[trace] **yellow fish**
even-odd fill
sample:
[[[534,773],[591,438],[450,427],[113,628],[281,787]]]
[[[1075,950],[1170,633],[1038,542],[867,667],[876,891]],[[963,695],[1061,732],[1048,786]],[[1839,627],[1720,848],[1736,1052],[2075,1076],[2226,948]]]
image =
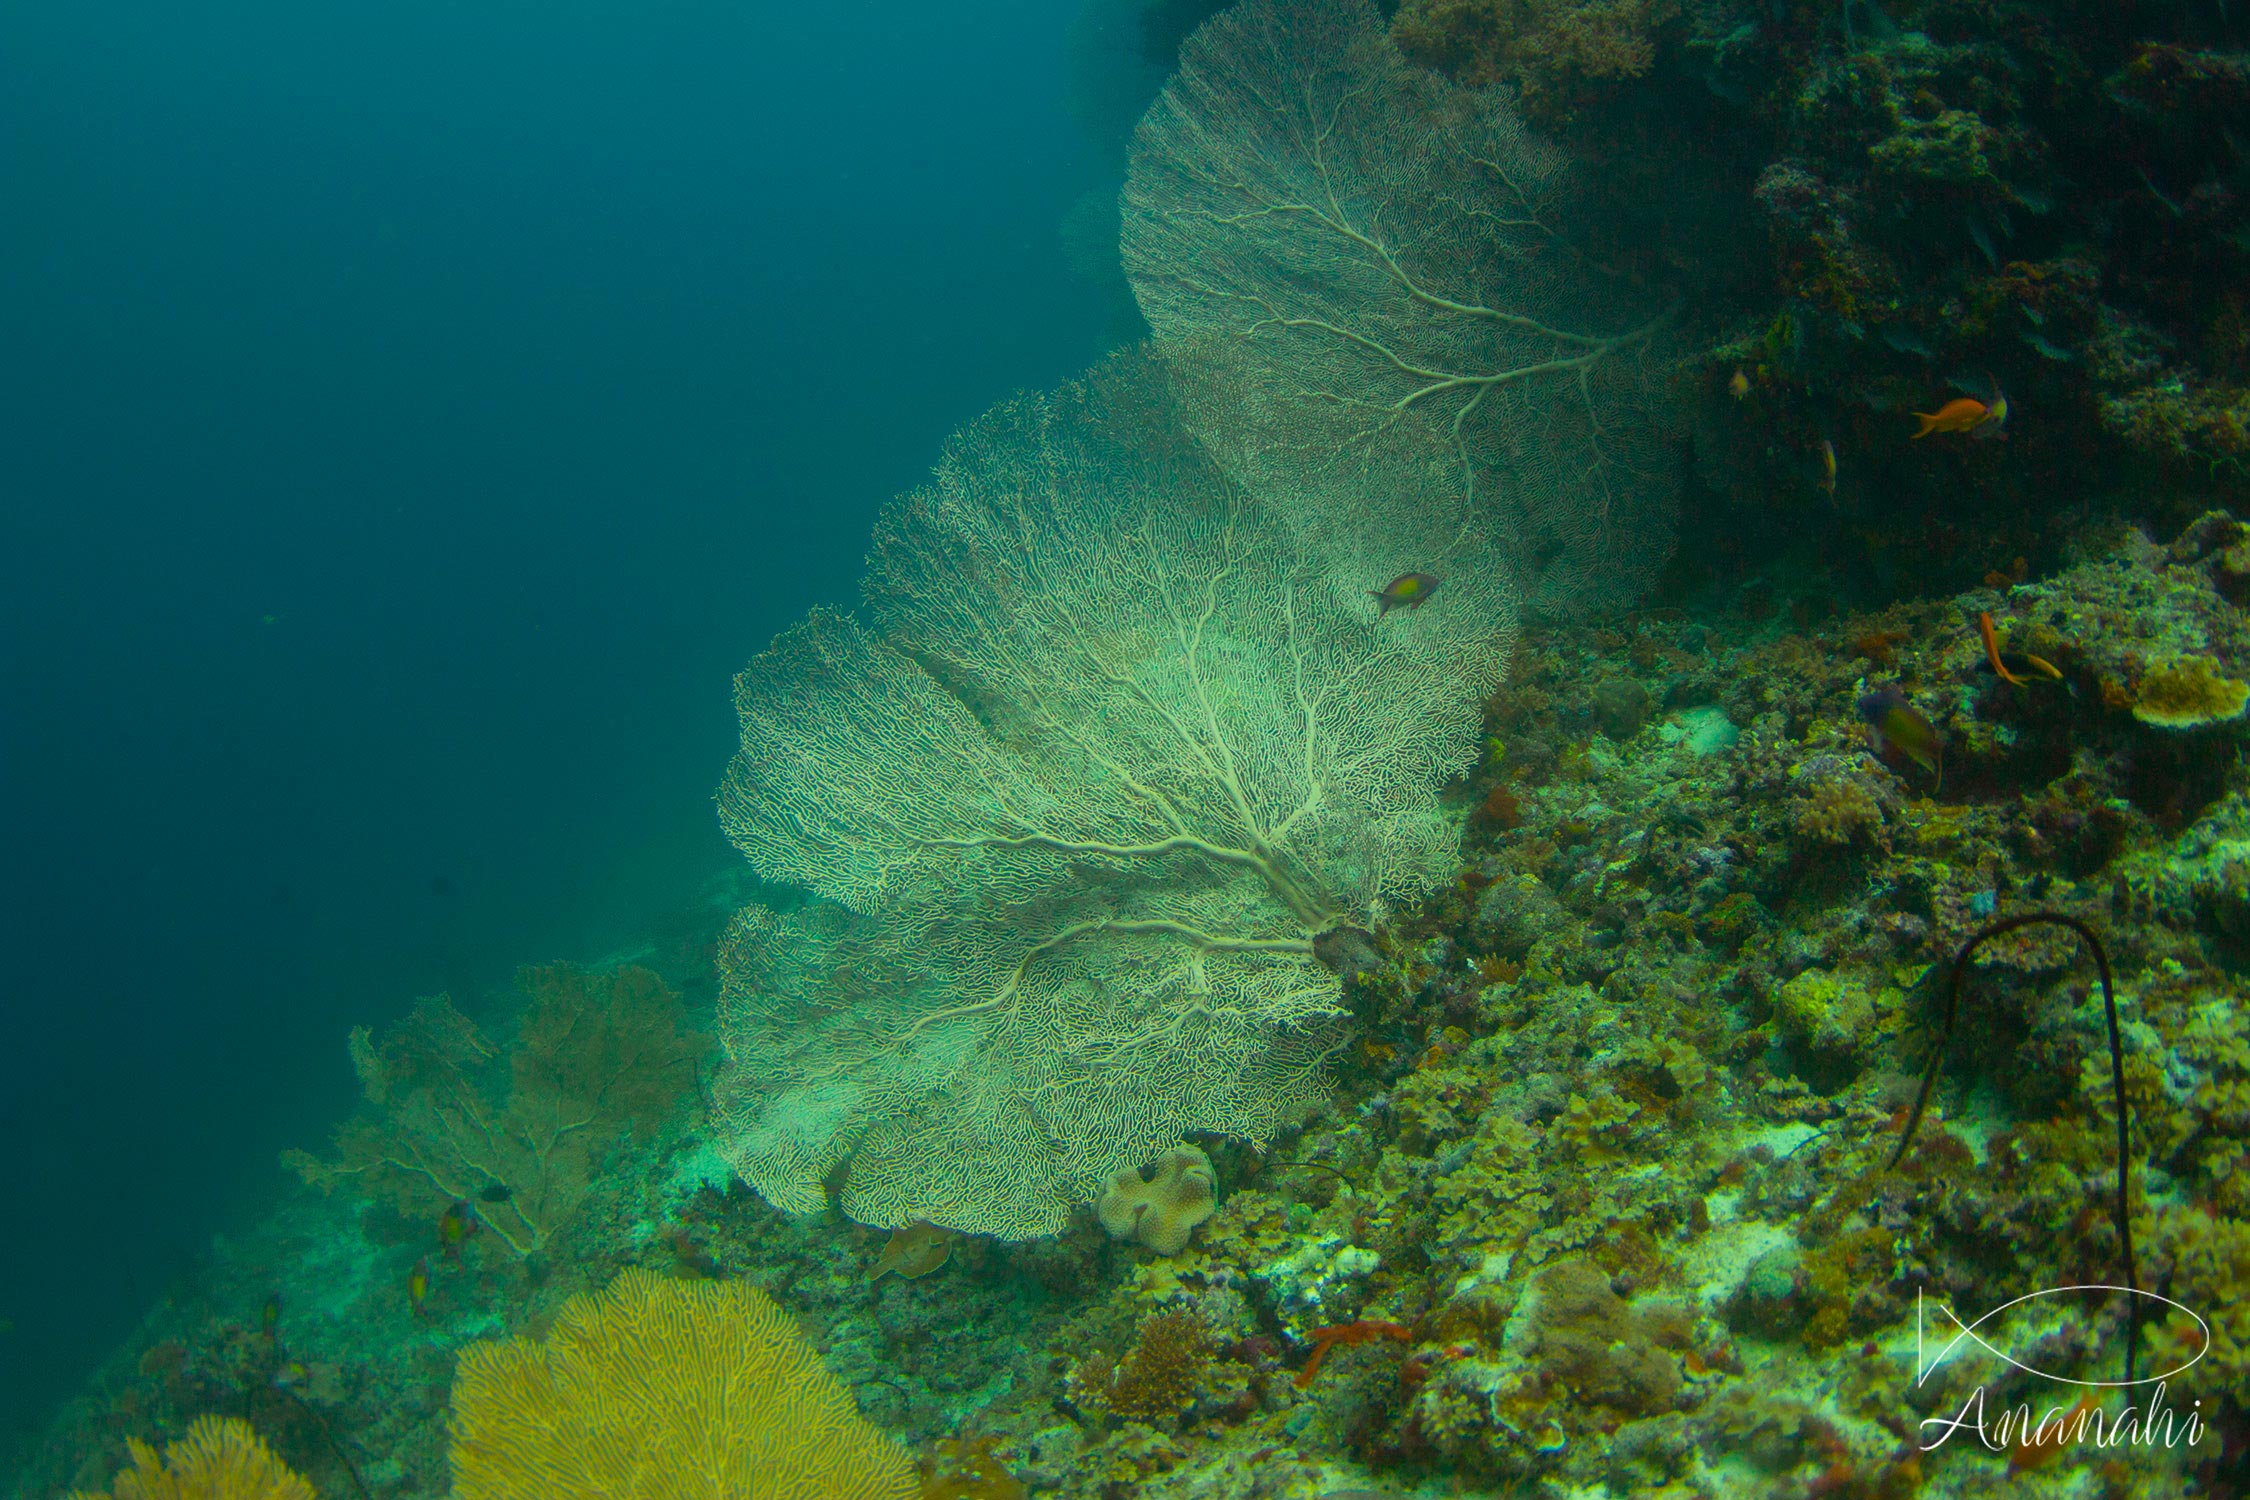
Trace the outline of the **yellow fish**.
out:
[[[1934,779],[1941,780],[1942,738],[1933,724],[1916,709],[1896,686],[1885,686],[1862,696],[1857,703],[1858,712],[1880,743],[1894,748],[1931,773]]]
[[[1838,465],[1832,442],[1824,437],[1821,444],[1822,475],[1820,486],[1832,498],[1835,494]]]
[[[1380,590],[1369,591],[1379,601],[1379,618],[1397,608],[1419,608],[1441,584],[1440,578],[1420,572],[1401,574]]]
[[[1751,382],[1742,370],[1738,369],[1733,372],[1727,387],[1730,395],[1738,401],[1747,398],[1751,391]]]
[[[1984,419],[1976,425],[1972,435],[1980,440],[2001,436],[2009,411],[2009,404],[2005,394],[1995,387],[1993,399],[1989,405]]]

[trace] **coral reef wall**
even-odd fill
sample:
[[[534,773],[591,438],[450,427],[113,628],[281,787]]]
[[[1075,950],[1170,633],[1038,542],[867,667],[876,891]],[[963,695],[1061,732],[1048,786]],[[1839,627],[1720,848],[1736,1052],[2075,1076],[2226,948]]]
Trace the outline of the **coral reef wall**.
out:
[[[1410,57],[1465,81],[1504,80],[1577,163],[1612,232],[1640,249],[1612,262],[1621,273],[1685,286],[1680,396],[1695,406],[1688,545],[1669,586],[1738,588],[1784,555],[1825,576],[1821,589],[1874,603],[1917,587],[1967,588],[1989,573],[2056,566],[2069,530],[2088,514],[2145,517],[2173,531],[2209,505],[2250,499],[2250,361],[2241,287],[2250,283],[2250,157],[2239,121],[2250,116],[2250,19],[2229,6],[1940,0],[1769,4],[1762,0],[1685,0],[1675,5],[1582,0],[1428,0],[1401,6],[1391,30]],[[2010,409],[2001,442],[1912,441],[1914,411],[2002,394]]]

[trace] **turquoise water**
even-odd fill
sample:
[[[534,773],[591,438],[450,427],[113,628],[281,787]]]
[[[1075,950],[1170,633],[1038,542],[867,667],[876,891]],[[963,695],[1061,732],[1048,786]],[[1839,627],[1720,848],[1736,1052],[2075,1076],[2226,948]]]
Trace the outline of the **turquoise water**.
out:
[[[276,1151],[319,1138],[354,1098],[340,1043],[350,1026],[400,1015],[414,994],[502,990],[521,959],[623,947],[735,859],[714,831],[707,797],[731,745],[726,679],[768,636],[816,602],[848,599],[875,507],[921,474],[949,430],[1013,388],[1064,376],[1100,349],[1103,309],[1070,268],[1054,227],[1098,170],[1064,104],[1064,18],[995,8],[974,31],[903,10],[874,37],[846,18],[704,6],[572,10],[226,7],[191,18],[125,4],[7,13],[5,68],[5,518],[10,1031],[0,1099],[30,1149],[8,1153],[0,1405],[21,1425],[69,1390],[226,1224],[272,1200]]]

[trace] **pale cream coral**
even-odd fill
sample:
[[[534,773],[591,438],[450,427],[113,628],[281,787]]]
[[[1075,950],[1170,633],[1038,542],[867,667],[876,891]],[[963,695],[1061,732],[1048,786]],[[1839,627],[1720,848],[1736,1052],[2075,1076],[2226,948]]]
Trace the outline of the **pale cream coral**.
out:
[[[1185,1248],[1195,1226],[1211,1215],[1216,1205],[1213,1170],[1205,1152],[1185,1143],[1166,1152],[1156,1160],[1153,1175],[1145,1181],[1139,1171],[1120,1171],[1098,1201],[1097,1210],[1105,1229],[1115,1238],[1136,1239],[1162,1255],[1176,1255]]]

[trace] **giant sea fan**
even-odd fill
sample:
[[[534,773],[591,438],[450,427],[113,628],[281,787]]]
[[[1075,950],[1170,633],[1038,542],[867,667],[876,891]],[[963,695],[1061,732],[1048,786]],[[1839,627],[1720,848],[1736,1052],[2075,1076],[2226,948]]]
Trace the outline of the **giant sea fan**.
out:
[[[1346,521],[1375,501],[1427,511],[1470,499],[1501,539],[1527,606],[1564,615],[1630,601],[1669,556],[1676,497],[1675,415],[1657,383],[1652,346],[1664,309],[1593,267],[1574,244],[1575,176],[1565,155],[1527,129],[1504,88],[1460,89],[1405,62],[1365,0],[1246,0],[1195,33],[1175,77],[1139,126],[1121,206],[1125,268],[1200,435],[1228,472],[1259,494],[1286,493]]]
[[[819,613],[775,641],[737,680],[743,743],[720,796],[724,826],[763,876],[814,894],[796,910],[747,909],[724,949],[722,1134],[737,1170],[771,1202],[795,1212],[819,1208],[835,1184],[848,1214],[878,1226],[926,1221],[1017,1238],[1052,1233],[1113,1174],[1197,1129],[1261,1139],[1321,1096],[1321,1062],[1339,1038],[1339,981],[1313,958],[1314,935],[1424,893],[1451,877],[1459,835],[1435,794],[1474,759],[1480,701],[1504,672],[1514,621],[1508,574],[1462,505],[1373,509],[1372,525],[1339,529],[1319,506],[1250,493],[1227,478],[1177,422],[1166,378],[1142,355],[1126,355],[1061,391],[1007,402],[958,436],[929,486],[893,504],[879,524],[859,611]],[[1442,554],[1450,573],[1428,606],[1379,618],[1367,591]]]

